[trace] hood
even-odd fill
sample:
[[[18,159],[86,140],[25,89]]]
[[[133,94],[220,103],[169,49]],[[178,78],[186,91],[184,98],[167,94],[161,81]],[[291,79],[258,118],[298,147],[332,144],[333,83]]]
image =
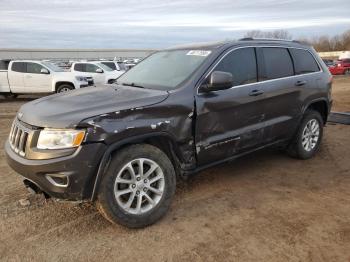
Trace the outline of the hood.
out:
[[[150,106],[150,105],[160,103],[168,97],[168,92],[127,86],[108,85],[108,86],[91,87],[70,91],[66,93],[52,95],[35,100],[25,104],[19,109],[20,120],[31,125],[40,127],[63,128],[73,127],[83,120],[95,116],[106,113],[139,107]]]

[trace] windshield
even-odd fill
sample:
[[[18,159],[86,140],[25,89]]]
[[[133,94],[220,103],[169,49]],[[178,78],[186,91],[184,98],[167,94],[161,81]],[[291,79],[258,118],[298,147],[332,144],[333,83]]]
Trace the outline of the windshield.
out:
[[[97,63],[99,67],[100,66],[103,70],[108,71],[112,71],[114,70],[109,67],[101,63]]]
[[[49,69],[55,72],[65,72],[63,69],[52,63],[48,62],[40,62],[47,67]]]
[[[207,50],[173,50],[169,51],[163,51],[155,53],[128,71],[118,78],[117,83],[122,84],[140,86],[147,88],[163,90],[171,90],[176,88],[183,82],[190,77],[193,72],[199,67],[211,52]]]

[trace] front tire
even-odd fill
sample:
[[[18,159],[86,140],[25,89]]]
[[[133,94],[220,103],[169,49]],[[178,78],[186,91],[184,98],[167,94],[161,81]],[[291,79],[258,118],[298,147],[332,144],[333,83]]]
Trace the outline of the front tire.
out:
[[[111,163],[100,185],[97,200],[97,207],[101,214],[108,220],[113,223],[117,223],[132,228],[141,228],[153,224],[166,214],[169,208],[176,188],[176,177],[173,165],[167,156],[159,148],[146,144],[137,144],[125,148],[115,154],[112,158]]]
[[[74,87],[68,84],[63,84],[59,86],[56,91],[58,93],[62,93],[67,92],[74,89]]]
[[[292,157],[305,160],[311,158],[316,154],[319,149],[323,134],[323,127],[324,123],[320,113],[314,110],[307,110],[305,113],[300,125],[298,129],[296,134],[289,145],[287,149],[287,153]]]

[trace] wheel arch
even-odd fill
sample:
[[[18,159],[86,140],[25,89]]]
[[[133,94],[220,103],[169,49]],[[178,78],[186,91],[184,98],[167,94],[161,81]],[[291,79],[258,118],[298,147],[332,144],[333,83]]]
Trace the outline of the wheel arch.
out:
[[[180,167],[179,163],[183,161],[183,157],[174,137],[168,133],[164,132],[153,132],[155,133],[146,134],[127,138],[109,145],[102,158],[99,165],[96,176],[92,179],[93,187],[91,195],[91,201],[95,200],[97,196],[100,183],[109,165],[110,160],[113,155],[117,153],[117,151],[134,144],[149,144],[154,146],[158,148],[164,152],[168,157],[172,163],[174,167],[176,174],[179,175],[180,173]]]
[[[75,86],[73,82],[65,81],[57,81],[55,84],[55,86],[54,91],[57,92],[58,87],[65,84],[68,85],[72,86],[75,90]]]
[[[304,109],[303,114],[304,114],[306,110],[311,109],[316,111],[320,113],[323,120],[324,124],[326,124],[329,112],[329,105],[326,99],[318,99],[310,102]]]

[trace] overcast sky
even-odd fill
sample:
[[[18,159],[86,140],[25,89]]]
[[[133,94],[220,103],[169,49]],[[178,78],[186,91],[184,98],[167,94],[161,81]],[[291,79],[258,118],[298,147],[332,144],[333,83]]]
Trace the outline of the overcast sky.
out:
[[[350,28],[350,0],[211,0],[151,0],[147,1],[125,0],[20,0],[0,0],[0,47],[13,48],[17,47],[60,48],[160,48],[185,43],[221,40],[242,37],[247,30],[263,30],[286,29],[296,38],[309,36],[338,34]]]

